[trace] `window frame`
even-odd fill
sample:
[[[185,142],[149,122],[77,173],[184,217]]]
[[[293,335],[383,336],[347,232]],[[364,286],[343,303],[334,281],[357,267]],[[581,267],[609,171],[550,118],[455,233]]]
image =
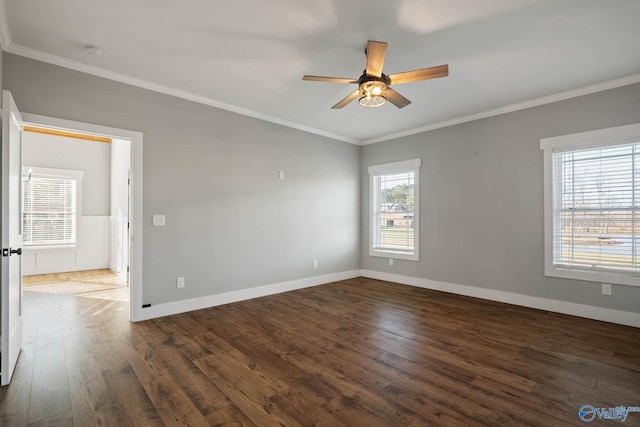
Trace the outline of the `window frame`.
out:
[[[75,200],[76,207],[75,212],[75,242],[72,244],[50,244],[46,245],[40,244],[34,245],[23,243],[23,249],[29,251],[44,251],[67,250],[71,249],[78,250],[80,245],[81,225],[80,221],[82,206],[82,179],[84,175],[84,171],[50,168],[23,165],[23,171],[31,171],[26,173],[32,176],[56,178],[59,179],[76,179]],[[22,194],[22,215],[21,224],[23,224],[25,211],[24,206],[24,185],[23,183]],[[23,229],[23,237],[24,235],[24,225],[22,225]]]
[[[554,265],[554,190],[556,183],[554,172],[553,155],[556,153],[593,148],[602,148],[620,145],[633,144],[640,144],[640,123],[633,124],[547,138],[540,139],[540,148],[543,152],[544,162],[544,272],[545,276],[607,283],[634,286],[640,286],[640,276],[633,273],[593,271],[558,266]]]
[[[421,164],[421,158],[371,166],[368,167],[369,177],[370,198],[369,207],[369,255],[371,256],[414,261],[419,261],[419,199],[419,171]],[[376,221],[375,217],[378,197],[374,179],[379,176],[390,175],[409,172],[413,170],[414,176],[414,225],[413,229],[414,237],[414,247],[413,253],[392,251],[384,250],[375,248]]]

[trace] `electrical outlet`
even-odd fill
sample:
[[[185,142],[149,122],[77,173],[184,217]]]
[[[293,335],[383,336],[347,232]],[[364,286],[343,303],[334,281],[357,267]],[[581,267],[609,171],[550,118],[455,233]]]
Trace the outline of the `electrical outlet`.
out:
[[[315,260],[313,262],[313,268],[318,268],[318,262],[319,261]]]
[[[602,286],[602,294],[605,295],[612,295],[612,285],[610,284],[603,283]]]
[[[285,178],[285,173],[284,171],[280,171],[279,174],[279,178],[280,180],[284,180]]]
[[[389,258],[389,265],[392,266],[394,265],[394,260],[393,258]]]
[[[178,277],[177,280],[177,288],[184,288],[185,286],[185,278],[183,277]]]

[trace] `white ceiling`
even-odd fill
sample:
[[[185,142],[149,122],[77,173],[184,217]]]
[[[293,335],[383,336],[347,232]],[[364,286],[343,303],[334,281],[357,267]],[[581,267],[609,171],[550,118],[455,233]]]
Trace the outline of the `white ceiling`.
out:
[[[0,16],[1,34],[4,50],[142,86],[355,143],[365,143],[569,96],[640,81],[640,0],[319,0],[239,0],[233,1],[171,0],[4,0],[6,17]],[[449,63],[450,77],[395,86],[396,90],[414,102],[400,111],[389,103],[378,109],[365,109],[354,102],[341,110],[330,110],[331,106],[351,92],[355,86],[301,81],[302,74],[358,78],[365,66],[364,48],[368,39],[388,42],[384,72],[388,74]],[[96,45],[105,53],[98,57],[85,54],[84,45]]]

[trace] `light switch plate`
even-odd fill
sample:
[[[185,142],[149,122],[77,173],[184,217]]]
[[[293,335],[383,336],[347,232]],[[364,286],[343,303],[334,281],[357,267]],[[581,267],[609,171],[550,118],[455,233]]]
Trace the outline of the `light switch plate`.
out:
[[[165,215],[153,215],[153,226],[165,226]]]

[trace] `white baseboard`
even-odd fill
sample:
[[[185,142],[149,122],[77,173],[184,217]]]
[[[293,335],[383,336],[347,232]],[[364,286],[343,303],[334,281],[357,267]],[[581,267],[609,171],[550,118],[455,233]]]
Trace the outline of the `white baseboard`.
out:
[[[155,305],[141,310],[141,320],[145,320],[187,312],[290,291],[353,278],[360,276],[434,290],[441,291],[537,309],[570,315],[640,328],[640,313],[628,312],[586,305],[518,294],[502,291],[457,284],[370,270],[354,270],[273,284],[252,288],[185,300]]]
[[[360,276],[360,270],[354,270],[342,272],[273,284],[225,293],[161,304],[151,306],[140,311],[141,315],[140,320],[145,320],[197,310],[240,301],[271,295],[314,286],[358,277]]]
[[[518,294],[502,291],[437,281],[389,273],[366,270],[361,270],[361,276],[429,289],[441,291],[521,306],[570,315],[613,323],[636,327],[640,327],[640,313],[628,312],[574,303]]]
[[[62,273],[84,271],[95,270],[108,269],[110,268],[108,263],[93,263],[91,264],[85,264],[81,265],[77,264],[70,265],[66,265],[50,267],[39,269],[38,268],[32,269],[23,273],[23,276],[27,276],[45,274],[57,274]]]

